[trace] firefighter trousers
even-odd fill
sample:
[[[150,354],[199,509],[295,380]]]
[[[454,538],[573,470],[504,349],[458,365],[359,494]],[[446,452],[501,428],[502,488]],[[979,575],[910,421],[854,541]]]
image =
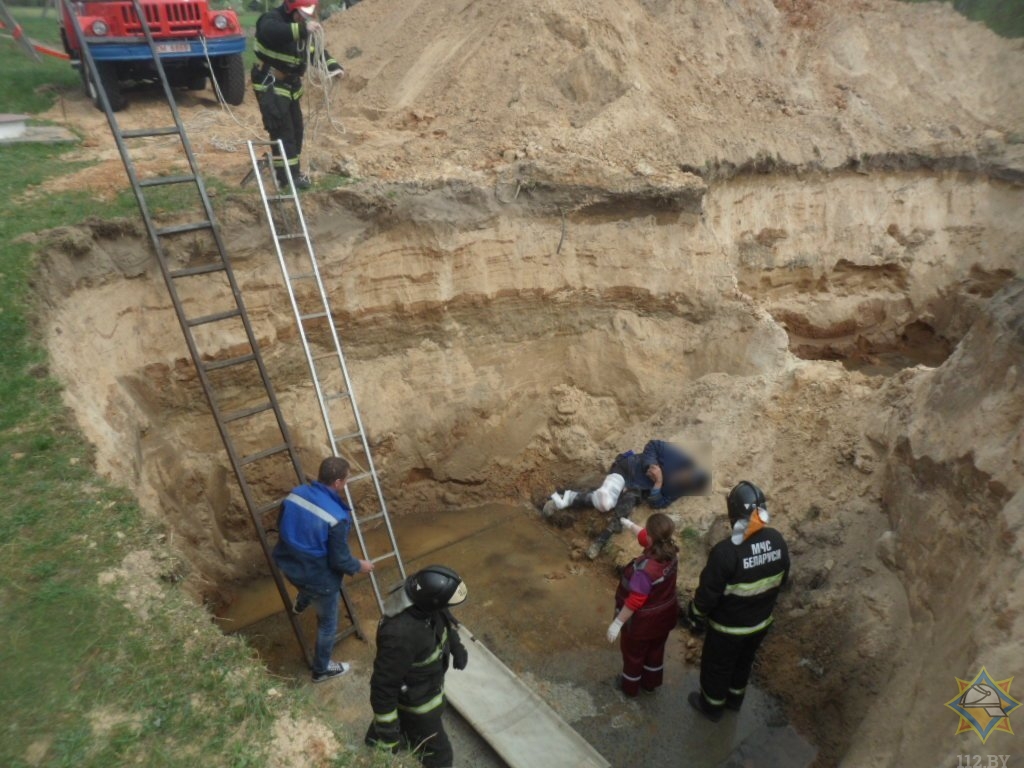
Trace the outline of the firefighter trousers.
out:
[[[416,713],[399,707],[398,714],[402,746],[414,752],[424,768],[452,768],[454,759],[452,746],[445,730],[442,718],[446,706],[444,702],[425,713]],[[375,724],[371,723],[366,738],[366,743],[373,744],[378,740]]]
[[[268,76],[261,70],[254,68],[253,75],[253,84],[264,127],[267,131],[271,141],[281,140],[284,148],[285,158],[278,157],[276,147],[273,163],[278,172],[278,179],[283,183],[286,179],[283,168],[285,164],[289,165],[293,176],[300,172],[300,159],[304,136],[304,121],[300,103],[302,88],[301,79],[294,82],[282,82],[274,80],[272,75]]]
[[[745,693],[757,651],[769,629],[745,635],[727,634],[708,627],[703,644],[700,677],[701,694],[708,709],[722,709],[728,702],[732,708],[738,708]]]

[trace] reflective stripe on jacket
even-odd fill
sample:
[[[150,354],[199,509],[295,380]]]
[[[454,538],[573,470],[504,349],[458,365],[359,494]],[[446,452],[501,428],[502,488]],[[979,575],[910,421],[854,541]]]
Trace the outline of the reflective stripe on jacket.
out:
[[[765,527],[737,545],[726,539],[718,543],[710,553],[693,600],[694,611],[698,616],[706,617],[710,626],[720,632],[735,635],[752,634],[766,629],[772,622],[772,613],[780,590],[788,577],[790,562],[786,542],[777,530]]]

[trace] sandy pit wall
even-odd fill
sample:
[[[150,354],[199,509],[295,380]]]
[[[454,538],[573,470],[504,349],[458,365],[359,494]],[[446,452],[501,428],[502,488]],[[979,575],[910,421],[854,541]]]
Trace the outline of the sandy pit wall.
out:
[[[979,320],[990,297],[1019,274],[1024,227],[1017,214],[1020,188],[965,172],[750,176],[708,185],[689,175],[639,182],[612,176],[562,181],[536,164],[524,164],[500,185],[477,179],[350,187],[304,201],[390,508],[397,514],[504,499],[522,500],[602,465],[616,452],[653,436],[711,445],[716,496],[687,505],[680,523],[703,535],[721,515],[719,493],[744,476],[768,487],[780,528],[791,538],[799,566],[781,612],[790,629],[767,646],[763,674],[830,756],[847,750],[851,726],[866,715],[920,620],[922,566],[891,568],[878,536],[900,528],[901,488],[929,486],[913,473],[913,411],[868,431],[868,416],[889,412],[946,368],[908,368],[887,378],[850,371],[837,363],[802,360],[797,356],[855,358],[893,349],[914,356],[908,327],[951,350]],[[162,284],[139,230],[132,223],[96,225],[43,234],[38,292],[44,299],[53,366],[86,433],[96,445],[99,470],[136,489],[146,510],[164,519],[189,565],[187,583],[215,608],[265,567]],[[277,264],[255,202],[236,202],[219,213],[236,271],[286,416],[312,466],[326,446]],[[987,510],[1000,509],[1006,492],[975,484]],[[928,546],[901,536],[908,562],[919,562]],[[928,751],[927,738],[909,735],[902,750],[911,756]],[[973,661],[968,646],[956,645],[949,660]],[[697,555],[683,569],[691,587],[700,563]],[[942,453],[931,460],[941,467],[956,462]],[[940,488],[949,473],[932,472]]]

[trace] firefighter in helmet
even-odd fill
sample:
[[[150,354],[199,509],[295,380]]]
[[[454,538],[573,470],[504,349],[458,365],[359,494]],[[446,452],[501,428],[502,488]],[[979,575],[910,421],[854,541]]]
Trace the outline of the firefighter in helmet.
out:
[[[756,653],[773,620],[772,614],[780,590],[788,578],[790,563],[786,542],[778,531],[766,525],[769,519],[765,495],[759,487],[748,481],[742,481],[733,488],[727,498],[728,517],[732,527],[732,535],[715,545],[710,552],[693,598],[688,606],[683,623],[696,633],[706,632],[701,656],[700,691],[689,694],[688,702],[708,719],[716,722],[721,719],[724,709],[740,710]]]
[[[453,765],[453,750],[441,721],[445,705],[443,686],[449,659],[456,670],[465,669],[469,656],[459,637],[457,625],[448,608],[463,602],[467,595],[466,585],[455,572],[445,566],[431,565],[409,577],[387,597],[376,637],[377,650],[370,685],[370,698],[374,716],[366,735],[366,744],[395,752],[401,745],[415,751],[424,768],[448,768]]]
[[[272,141],[282,140],[285,158],[275,155],[273,161],[279,185],[287,187],[286,164],[290,169],[296,189],[308,189],[311,185],[309,178],[301,170],[300,159],[303,143],[304,125],[300,102],[303,91],[303,79],[310,56],[316,54],[314,36],[323,30],[316,18],[317,0],[283,0],[281,5],[261,15],[256,23],[254,49],[258,62],[252,67],[251,78],[264,126]],[[344,76],[344,68],[324,49],[324,58],[330,78]]]

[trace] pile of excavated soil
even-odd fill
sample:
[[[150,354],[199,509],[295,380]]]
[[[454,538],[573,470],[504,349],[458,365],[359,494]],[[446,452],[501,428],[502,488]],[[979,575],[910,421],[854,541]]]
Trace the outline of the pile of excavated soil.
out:
[[[762,484],[794,554],[793,586],[780,601],[777,627],[764,648],[757,675],[820,750],[819,763],[939,765],[955,754],[1008,751],[997,733],[984,747],[935,714],[983,664],[1000,679],[1014,675],[1021,618],[1022,430],[1024,426],[1021,185],[1024,97],[1024,50],[937,4],[859,1],[610,2],[544,2],[521,8],[497,2],[367,0],[326,23],[329,47],[350,71],[331,99],[344,134],[326,125],[314,88],[306,98],[312,126],[306,154],[318,173],[344,172],[355,178],[346,188],[303,198],[390,509],[398,515],[508,500],[523,503],[600,470],[615,453],[656,437],[709,448],[714,494],[674,508],[689,543],[681,584],[691,589],[724,511],[723,494],[740,478]],[[164,519],[190,567],[186,583],[215,607],[266,569],[211,420],[166,293],[139,226],[96,222],[41,235],[40,293],[53,363],[104,473],[135,486],[146,509]],[[217,209],[240,284],[290,424],[312,465],[326,443],[290,311],[256,201],[236,200]],[[181,103],[203,169],[231,184],[248,170],[244,139],[263,137],[252,99],[228,117],[187,93]],[[127,186],[103,117],[80,97],[69,97],[52,115],[90,136],[81,153],[102,162],[49,188],[88,188],[107,196]],[[140,92],[123,116],[126,126],[160,124],[153,101]],[[167,142],[151,141],[141,152],[150,169],[174,154]],[[566,535],[583,540],[589,520]]]

